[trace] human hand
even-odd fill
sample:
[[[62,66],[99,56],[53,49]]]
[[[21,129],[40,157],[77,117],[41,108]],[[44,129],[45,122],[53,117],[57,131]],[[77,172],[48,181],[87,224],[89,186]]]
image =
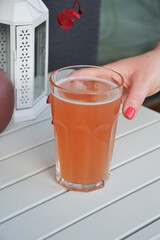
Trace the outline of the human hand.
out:
[[[122,99],[123,105],[123,114],[127,119],[132,119],[137,112],[141,106],[145,98],[154,94],[160,91],[160,41],[153,50],[138,56],[128,58],[124,59],[108,64],[103,67],[106,67],[112,69],[118,72],[123,76],[124,80],[124,90]]]
[[[119,73],[123,76],[124,80],[124,86],[122,99],[123,105],[123,114],[126,118],[131,119],[133,118],[141,106],[145,98],[154,94],[160,91],[160,41],[153,50],[138,56],[128,58],[124,59],[108,64],[96,69],[89,68],[87,69],[83,69],[73,72],[68,76],[72,77],[79,76],[85,76],[92,77],[105,78],[105,68],[109,68]],[[46,101],[49,102],[49,99]]]

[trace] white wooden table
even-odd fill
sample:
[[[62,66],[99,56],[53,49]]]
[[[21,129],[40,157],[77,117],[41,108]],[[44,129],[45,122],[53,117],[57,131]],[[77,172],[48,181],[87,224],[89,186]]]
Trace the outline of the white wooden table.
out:
[[[133,121],[126,120],[120,112],[110,178],[103,189],[87,193],[68,191],[55,182],[55,171],[54,148],[53,126],[51,125],[50,106],[48,107],[36,120],[18,123],[11,121],[8,127],[0,136],[0,240],[27,240],[38,239],[61,240],[105,240],[120,239],[137,240],[160,239],[160,114],[143,107],[141,109]]]

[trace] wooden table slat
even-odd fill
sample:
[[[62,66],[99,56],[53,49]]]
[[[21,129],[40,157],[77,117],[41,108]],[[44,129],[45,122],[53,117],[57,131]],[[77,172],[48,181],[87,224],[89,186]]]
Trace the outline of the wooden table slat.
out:
[[[152,240],[150,239],[159,240],[160,238],[160,218],[159,220],[155,221],[149,225],[148,225],[145,227],[134,233],[134,234],[127,238],[127,240],[135,240],[139,239]]]
[[[55,163],[54,156],[54,142],[51,141],[47,143],[34,148],[5,160],[5,161],[0,162],[0,174],[1,178],[0,187],[1,188],[20,180],[42,170]],[[112,169],[127,162],[150,151],[154,148],[160,146],[160,121],[148,127],[147,129],[143,128],[137,131],[121,138],[116,140],[113,154]],[[153,139],[150,139],[150,135],[155,132]],[[16,168],[13,166],[17,166]]]
[[[52,168],[40,173],[33,176],[32,177],[6,188],[0,192],[0,206],[9,206],[6,208],[2,208],[0,212],[0,223],[1,223],[17,215],[43,203],[61,194],[66,192],[66,189],[56,183],[55,178],[55,167],[52,167]],[[18,202],[17,204],[17,200],[18,198]]]
[[[114,166],[114,168],[119,166],[130,161],[147,153],[155,149],[160,147],[160,121],[151,125],[146,128],[143,128],[124,137],[120,138],[115,141],[115,143],[112,161],[112,169]],[[153,135],[154,132],[154,137],[149,137]]]
[[[32,120],[25,121],[21,121],[17,122],[12,118],[9,124],[5,130],[0,134],[0,136],[2,136],[12,133],[16,131],[32,125],[36,125],[35,124],[51,118],[51,112],[50,105],[46,105],[46,109],[39,114],[38,117]]]
[[[36,239],[45,236],[45,235],[55,233],[77,221],[82,219],[95,212],[100,210],[108,205],[113,204],[134,192],[138,190],[155,181],[160,178],[159,173],[160,163],[159,159],[160,153],[160,149],[155,151],[112,171],[110,179],[104,188],[100,190],[88,193],[72,192],[68,192],[43,204],[28,211],[0,225],[0,229],[1,237],[5,235],[8,240],[12,236],[16,236],[17,239]],[[19,230],[17,232],[16,226],[19,226]],[[8,228],[10,231],[6,232]]]
[[[37,125],[32,125],[19,130],[11,133],[8,135],[7,135],[0,137],[0,160],[2,160],[5,158],[16,155],[17,154],[20,152],[26,151],[28,148],[32,148],[35,146],[39,145],[50,138],[53,138],[53,127],[51,124],[51,123],[50,119],[42,122],[35,124]]]
[[[5,159],[8,157],[13,156],[28,149],[38,145],[45,141],[48,138],[54,138],[53,130],[53,126],[51,125],[50,108],[45,109],[46,119],[44,117],[44,113],[41,114],[41,117],[37,118],[40,120],[28,121],[24,122],[16,123],[16,127],[12,128],[14,129],[5,130],[1,135],[0,133],[0,161]],[[119,117],[119,122],[117,128],[117,132],[116,137],[118,138],[143,127],[147,125],[151,124],[159,120],[160,119],[159,114],[153,112],[150,115],[147,109],[142,107],[141,109],[134,120],[130,121],[125,119],[123,115],[121,113]],[[18,126],[19,123],[19,128]]]
[[[39,146],[30,150],[17,155],[7,159],[4,161],[0,162],[0,189],[7,187],[12,184],[14,184],[19,181],[32,176],[33,175],[37,174],[39,172],[43,171],[49,167],[54,165],[55,164],[54,155],[54,141],[50,141],[47,143]]]
[[[35,119],[28,121],[15,123],[12,119],[8,126],[0,135],[0,224],[0,240],[43,239],[50,236],[50,240],[71,239],[86,239],[87,233],[87,240],[108,239],[114,239],[118,240],[124,238],[130,240],[149,239],[159,235],[160,202],[160,176],[159,172],[160,166],[160,114],[143,107],[140,110],[132,121],[126,120],[122,114],[122,105],[120,109],[116,138],[111,169],[111,175],[109,180],[103,189],[88,193],[74,192],[68,191],[55,182],[54,138],[53,127],[51,124],[51,116],[50,105],[48,105],[44,111]]]
[[[158,121],[160,121],[160,114],[154,111],[152,111],[147,108],[142,107],[136,115],[134,119],[132,120],[125,119],[123,115],[120,116],[118,121],[117,130],[116,138],[117,138],[124,136],[127,132],[127,134],[132,133],[132,132],[141,128],[149,125]]]
[[[54,141],[49,141],[48,143],[44,144],[12,157],[0,162],[0,177],[1,175],[0,189],[5,187],[18,181],[35,174],[36,173],[44,170],[55,163],[54,152]],[[121,165],[133,160],[138,157],[141,156],[147,152],[149,152],[160,146],[160,122],[147,126],[147,129],[143,128],[135,132],[123,137],[116,140],[115,143],[111,168],[115,168]],[[154,132],[154,138],[150,139],[150,135]]]
[[[136,192],[108,207],[100,211],[69,227],[49,238],[49,240],[63,240],[65,235],[65,240],[76,239],[76,240],[87,239],[96,239],[107,240],[105,239],[114,240],[121,240],[127,238],[128,234],[133,232],[137,229],[141,228],[143,224],[148,221],[152,221],[152,219],[157,213],[159,208],[160,196],[160,181],[158,181],[141,190]],[[150,206],[150,202],[152,202],[152,209]],[[144,237],[136,239],[147,239]],[[143,201],[145,197],[146,201]],[[155,236],[156,234],[152,235]],[[116,231],[113,230],[116,229]]]

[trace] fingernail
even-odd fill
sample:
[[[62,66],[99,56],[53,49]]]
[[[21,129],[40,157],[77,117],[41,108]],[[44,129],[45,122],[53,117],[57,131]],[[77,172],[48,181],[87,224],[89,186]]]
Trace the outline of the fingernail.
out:
[[[132,107],[128,107],[125,112],[125,116],[130,119],[132,119],[134,117],[135,113],[135,109]]]

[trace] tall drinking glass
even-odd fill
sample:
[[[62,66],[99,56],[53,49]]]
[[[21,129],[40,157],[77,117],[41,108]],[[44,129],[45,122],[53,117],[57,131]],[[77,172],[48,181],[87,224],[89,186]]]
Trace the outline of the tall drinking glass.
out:
[[[106,68],[93,66],[70,66],[58,70],[52,73],[50,77],[50,94],[51,108],[54,127],[55,143],[56,173],[56,179],[58,183],[71,190],[84,191],[91,191],[103,187],[105,182],[109,175],[109,171],[115,137],[118,115],[121,99],[123,87],[123,79],[120,74],[112,70]]]

